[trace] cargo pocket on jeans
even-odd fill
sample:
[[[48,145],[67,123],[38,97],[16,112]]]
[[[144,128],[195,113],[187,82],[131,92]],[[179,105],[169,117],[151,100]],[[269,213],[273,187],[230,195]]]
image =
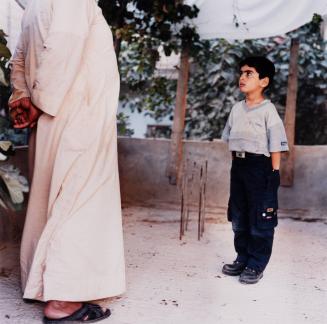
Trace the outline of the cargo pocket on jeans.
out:
[[[268,182],[267,187],[263,195],[263,199],[262,204],[259,205],[257,212],[257,224],[258,228],[263,229],[272,229],[278,225],[278,199],[279,177],[279,172],[275,171],[277,173],[272,173],[268,178]]]
[[[271,229],[277,226],[278,224],[278,211],[277,206],[271,203],[269,204],[264,204],[264,206],[258,209],[257,216],[257,227],[261,229]]]

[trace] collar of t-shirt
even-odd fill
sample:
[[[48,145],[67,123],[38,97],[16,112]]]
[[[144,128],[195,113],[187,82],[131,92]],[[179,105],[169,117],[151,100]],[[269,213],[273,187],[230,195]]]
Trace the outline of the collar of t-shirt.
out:
[[[272,102],[268,99],[264,99],[262,102],[252,107],[249,107],[246,102],[246,100],[244,100],[242,101],[242,105],[247,111],[251,111],[255,109],[259,108],[266,104]]]

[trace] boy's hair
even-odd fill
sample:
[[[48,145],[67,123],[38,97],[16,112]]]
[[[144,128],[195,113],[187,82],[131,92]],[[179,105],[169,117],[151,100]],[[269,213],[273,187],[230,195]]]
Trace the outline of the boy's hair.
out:
[[[275,73],[275,67],[273,63],[270,60],[263,56],[255,56],[253,57],[248,57],[241,61],[239,65],[240,70],[243,66],[247,65],[250,67],[255,68],[259,75],[259,78],[262,79],[266,77],[270,78],[269,79],[269,83],[267,87],[265,88],[269,88],[272,85]]]

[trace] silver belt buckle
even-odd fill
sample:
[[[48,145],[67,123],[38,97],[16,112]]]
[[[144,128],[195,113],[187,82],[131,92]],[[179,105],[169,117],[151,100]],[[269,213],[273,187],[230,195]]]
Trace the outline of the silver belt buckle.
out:
[[[238,152],[236,151],[235,153],[237,158],[245,158],[245,152]]]

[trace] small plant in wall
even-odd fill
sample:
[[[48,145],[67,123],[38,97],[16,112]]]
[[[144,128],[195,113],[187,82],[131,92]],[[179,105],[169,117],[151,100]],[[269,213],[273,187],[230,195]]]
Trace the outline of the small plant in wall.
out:
[[[15,211],[19,210],[22,208],[24,200],[24,194],[29,191],[28,183],[26,178],[20,174],[20,170],[13,165],[5,163],[14,153],[12,138],[18,143],[22,136],[22,132],[16,132],[12,127],[8,115],[8,108],[7,104],[10,93],[10,87],[9,76],[10,72],[9,65],[9,61],[11,57],[11,53],[7,46],[6,35],[3,30],[0,29],[0,206],[5,209],[11,209]]]

